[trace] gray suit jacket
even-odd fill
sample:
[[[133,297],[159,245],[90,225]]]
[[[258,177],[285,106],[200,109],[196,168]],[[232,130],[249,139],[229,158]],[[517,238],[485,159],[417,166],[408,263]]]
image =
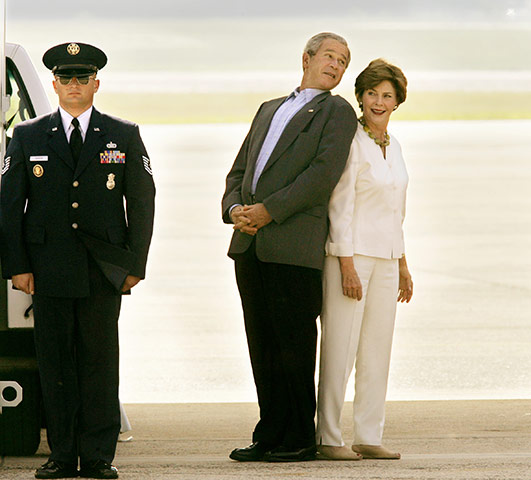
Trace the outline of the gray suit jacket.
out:
[[[317,96],[297,113],[285,128],[258,181],[255,194],[257,203],[263,203],[274,220],[257,232],[256,239],[256,254],[261,261],[301,266],[322,269],[324,258],[324,247],[327,235],[327,208],[330,196],[343,171],[357,126],[356,116],[350,104],[340,96],[333,96],[328,92]],[[250,189],[256,162],[274,113],[284,101],[285,97],[263,103],[253,121],[249,132],[226,179],[226,189],[222,202],[222,215],[225,223],[232,223],[228,211],[233,204],[252,204]],[[248,249],[254,238],[235,230],[228,253],[232,258]]]

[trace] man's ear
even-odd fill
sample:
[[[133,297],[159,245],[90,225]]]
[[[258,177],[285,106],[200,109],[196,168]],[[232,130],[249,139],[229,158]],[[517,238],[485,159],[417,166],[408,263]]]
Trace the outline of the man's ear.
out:
[[[306,52],[304,52],[302,58],[302,67],[305,71],[308,66],[310,59],[310,55]]]

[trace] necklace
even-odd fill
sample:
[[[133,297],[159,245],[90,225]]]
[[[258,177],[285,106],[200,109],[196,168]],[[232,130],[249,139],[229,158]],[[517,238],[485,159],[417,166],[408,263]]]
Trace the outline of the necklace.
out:
[[[390,142],[390,137],[386,130],[384,134],[384,139],[383,141],[376,137],[372,132],[366,123],[364,118],[363,115],[360,119],[360,122],[363,127],[364,130],[368,135],[377,145],[381,147],[385,147],[389,146]]]

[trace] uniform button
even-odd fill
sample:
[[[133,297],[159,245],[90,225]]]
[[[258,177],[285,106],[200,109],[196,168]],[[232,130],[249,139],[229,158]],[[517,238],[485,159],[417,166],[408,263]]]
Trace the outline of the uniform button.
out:
[[[73,223],[72,226],[73,229],[77,229],[78,228],[78,224],[77,223]]]
[[[72,185],[74,186],[72,187],[77,187],[79,186],[79,182],[77,181],[78,180],[74,181]]]
[[[76,202],[73,202],[72,204],[72,208],[77,209],[79,206],[80,205]]]

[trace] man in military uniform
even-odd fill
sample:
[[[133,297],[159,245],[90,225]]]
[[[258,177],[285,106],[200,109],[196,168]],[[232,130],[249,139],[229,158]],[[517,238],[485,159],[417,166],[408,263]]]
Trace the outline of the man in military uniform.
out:
[[[16,127],[4,161],[0,195],[0,214],[3,237],[2,270],[4,278],[12,278],[13,287],[33,295],[36,351],[40,372],[51,454],[49,460],[35,472],[36,478],[65,478],[79,475],[86,478],[118,478],[118,472],[112,464],[120,428],[118,389],[118,320],[122,293],[127,292],[144,277],[153,224],[155,191],[150,162],[136,125],[98,112],[93,106],[93,98],[100,85],[95,75],[107,62],[106,55],[96,47],[79,42],[54,46],[44,54],[43,62],[54,74],[53,85],[59,99],[59,109],[52,113],[20,124]]]

